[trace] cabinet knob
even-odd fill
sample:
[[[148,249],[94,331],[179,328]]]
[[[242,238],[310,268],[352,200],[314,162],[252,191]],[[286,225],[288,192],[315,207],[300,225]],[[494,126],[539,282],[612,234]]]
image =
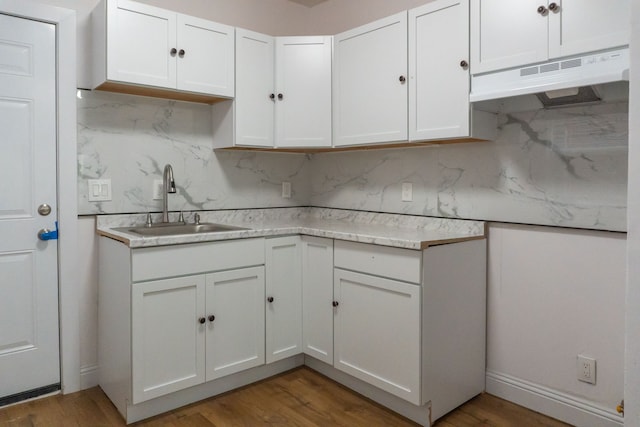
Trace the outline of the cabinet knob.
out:
[[[173,56],[175,56],[177,54],[177,50],[176,48],[172,48],[170,51],[170,55]]]
[[[332,304],[333,307],[338,307],[339,303],[338,301],[333,301]]]
[[[279,93],[277,96],[279,100],[282,100],[284,96],[283,95],[282,93]]]
[[[399,77],[399,81],[402,83],[405,83],[406,81],[406,77],[402,75]]]
[[[269,96],[270,99],[273,100],[275,99],[275,94],[273,93],[272,92]]]
[[[204,324],[206,320],[204,317],[202,317],[198,319],[198,321],[200,324]]]
[[[466,69],[468,66],[469,65],[467,61],[465,60],[461,60],[460,63],[460,67],[463,67],[461,68]]]
[[[209,321],[212,322],[215,320],[215,316],[213,315],[209,315],[208,318]]]
[[[558,12],[560,8],[558,4],[554,2],[553,2],[549,4],[548,9],[553,12]]]
[[[545,15],[547,12],[547,8],[544,6],[542,5],[537,8],[537,12],[541,15]]]
[[[267,301],[270,303],[272,303],[274,300],[275,299],[271,296],[267,298]]]
[[[178,53],[178,55],[181,59],[182,58],[184,57],[186,52],[185,51],[184,49],[180,49]]]

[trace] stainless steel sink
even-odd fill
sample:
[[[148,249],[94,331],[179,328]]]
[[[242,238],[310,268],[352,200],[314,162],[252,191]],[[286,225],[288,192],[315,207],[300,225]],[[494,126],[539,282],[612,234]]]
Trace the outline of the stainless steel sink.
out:
[[[125,227],[117,228],[114,230],[138,234],[144,236],[164,236],[206,233],[212,233],[225,232],[237,230],[248,230],[248,228],[212,223],[201,223],[197,224],[155,224],[151,226]]]

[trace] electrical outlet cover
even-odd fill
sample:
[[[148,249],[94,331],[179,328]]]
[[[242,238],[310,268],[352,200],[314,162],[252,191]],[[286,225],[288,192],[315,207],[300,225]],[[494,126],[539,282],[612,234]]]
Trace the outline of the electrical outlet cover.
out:
[[[582,355],[578,355],[577,360],[577,379],[580,381],[596,385],[596,360]]]

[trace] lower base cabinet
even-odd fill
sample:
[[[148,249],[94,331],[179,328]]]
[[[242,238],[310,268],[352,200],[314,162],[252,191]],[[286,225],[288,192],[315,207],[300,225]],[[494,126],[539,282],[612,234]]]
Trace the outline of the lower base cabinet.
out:
[[[134,249],[103,236],[99,241],[99,384],[128,421],[138,420],[204,397],[204,390],[225,391],[247,383],[245,379],[274,374],[302,363],[301,352],[310,357],[306,363],[319,366],[330,376],[349,378],[345,383],[371,387],[373,394],[406,416],[419,412],[414,420],[436,419],[484,390],[485,363],[486,243],[484,239],[434,246],[420,251],[307,236],[288,236],[275,238],[236,240]],[[172,408],[164,408],[162,402],[171,402]]]
[[[336,301],[334,328],[334,367],[368,383],[417,405],[421,405],[420,322],[420,287],[421,286],[336,268],[334,275],[334,297]]]

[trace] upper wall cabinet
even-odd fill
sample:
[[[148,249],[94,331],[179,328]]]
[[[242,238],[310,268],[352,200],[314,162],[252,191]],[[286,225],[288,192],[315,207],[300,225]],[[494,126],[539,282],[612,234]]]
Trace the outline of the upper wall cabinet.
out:
[[[102,0],[92,14],[93,38],[93,88],[172,98],[207,101],[207,97],[234,97],[234,28],[220,24],[127,0]],[[193,97],[180,97],[179,92],[204,94],[203,98]]]
[[[519,66],[565,56],[622,46],[629,43],[629,18],[630,0],[618,0],[614,2],[607,0],[519,0],[515,2],[506,2],[502,0],[471,0],[471,55],[472,73],[476,74],[491,71]]]
[[[236,96],[234,102],[221,103],[214,106],[214,145],[219,148],[229,147],[304,148],[331,147],[331,72],[332,40],[331,36],[273,37],[241,29],[236,29]]]
[[[469,100],[469,0],[439,0],[409,11],[409,140],[414,141],[473,137],[491,139],[495,131],[495,117],[489,113],[471,110]]]
[[[394,15],[334,36],[334,55],[333,118],[334,146],[356,145],[407,140],[408,89],[407,78],[407,12],[402,12]]]

